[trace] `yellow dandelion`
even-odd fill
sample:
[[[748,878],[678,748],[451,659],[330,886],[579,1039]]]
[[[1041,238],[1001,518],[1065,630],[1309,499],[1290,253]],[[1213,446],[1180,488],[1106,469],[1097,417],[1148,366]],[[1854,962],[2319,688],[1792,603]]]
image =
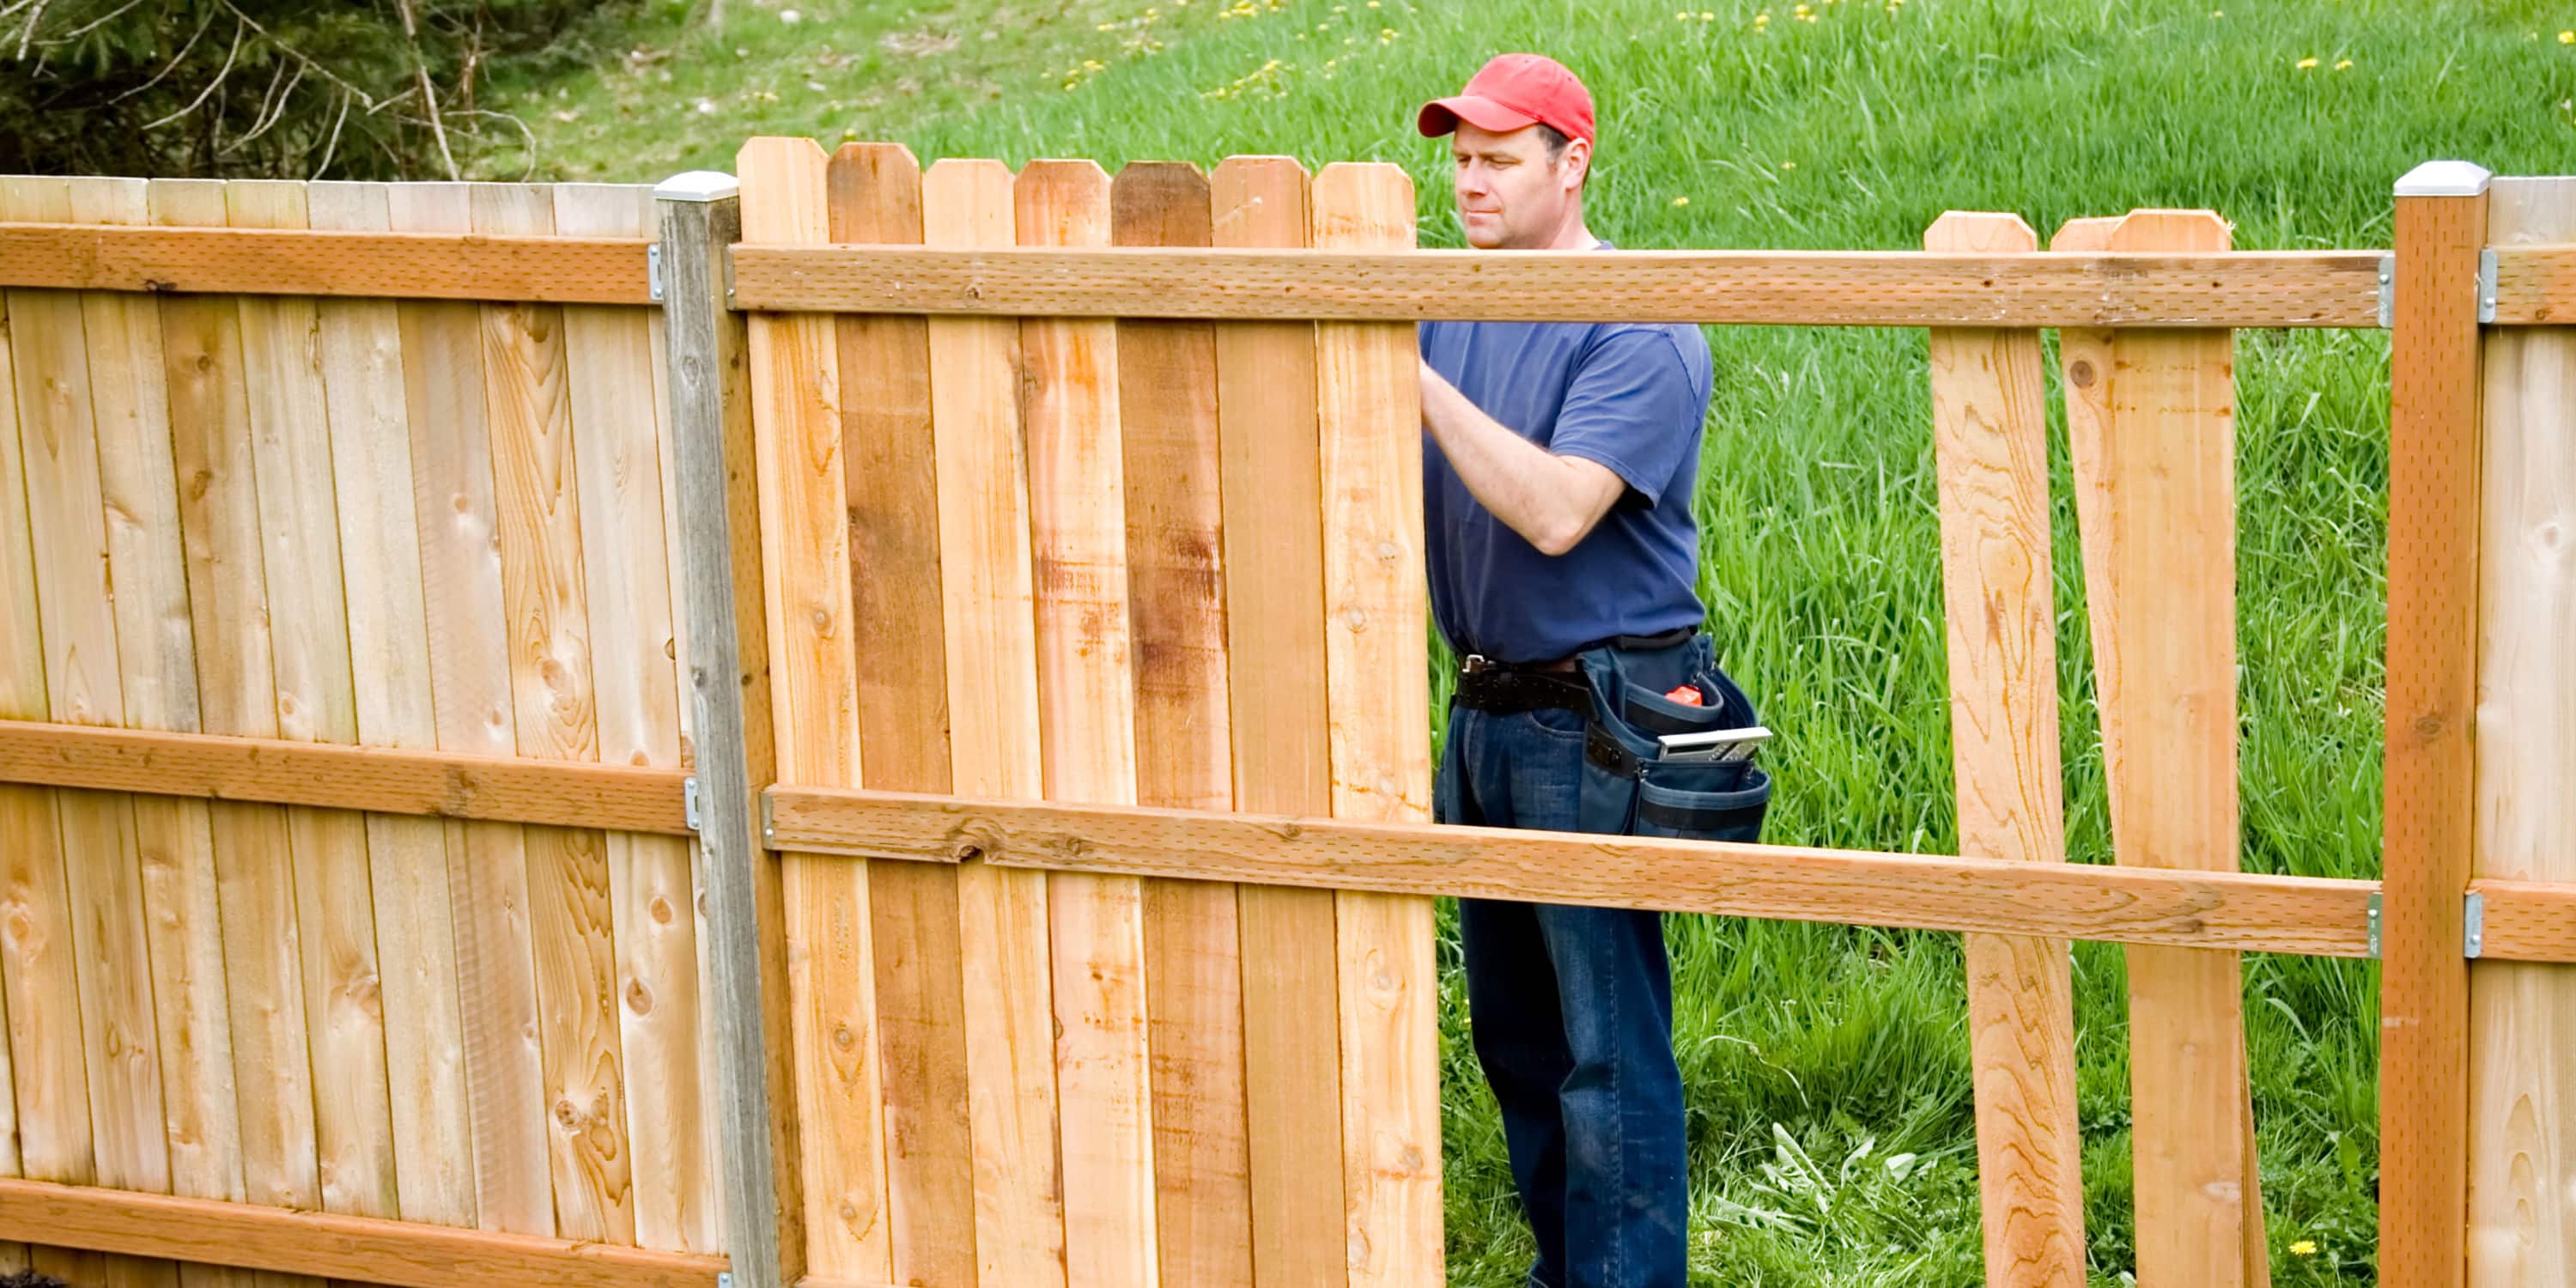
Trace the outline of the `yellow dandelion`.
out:
[[[1690,199],[1686,196],[1676,196],[1671,200],[1670,205],[1675,208],[1688,206]]]
[[[2311,1240],[2298,1240],[2289,1245],[2289,1251],[2293,1254],[2299,1256],[2314,1256],[2317,1251],[2317,1244]]]
[[[1704,23],[1713,22],[1716,16],[1713,11],[1702,11],[1698,16],[1700,21]]]
[[[2346,58],[2337,61],[2333,66],[2333,70],[2338,72],[2350,69],[2354,65],[2352,59]]]
[[[1675,17],[1677,21],[1689,21],[1692,15],[1687,12],[1676,12]]]
[[[1780,165],[1781,170],[1795,170],[1797,167],[1795,161],[1783,161]]]
[[[1753,26],[1760,27],[1767,26],[1771,20],[1771,15],[1766,12],[1756,14],[1753,20]]]
[[[2576,30],[2563,30],[2557,35],[2558,43],[2565,45],[2576,44]]]
[[[1096,30],[1100,32],[1108,32],[1115,29],[1116,24],[1108,22],[1103,22],[1096,25]]]
[[[2296,62],[2295,67],[2299,70],[2311,70],[2319,65],[2320,60],[2314,56],[2302,58]]]

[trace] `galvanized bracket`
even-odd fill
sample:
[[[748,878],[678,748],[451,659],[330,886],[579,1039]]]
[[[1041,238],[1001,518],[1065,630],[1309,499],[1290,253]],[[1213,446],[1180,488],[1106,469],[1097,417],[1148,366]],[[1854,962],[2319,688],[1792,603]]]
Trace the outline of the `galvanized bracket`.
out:
[[[648,291],[650,299],[655,302],[662,302],[665,297],[664,277],[661,262],[661,248],[658,242],[648,246]],[[2387,309],[2383,303],[2383,313]]]
[[[701,831],[702,817],[699,780],[692,774],[684,779],[684,816],[686,825],[691,832]]]
[[[733,1288],[733,1275],[729,1272],[719,1272],[717,1280],[717,1288]]]
[[[2482,892],[2472,891],[2466,894],[2464,904],[2463,939],[2464,956],[2471,959],[2479,958],[2482,954],[2483,944],[2484,900]]]
[[[2369,899],[2367,915],[2367,944],[2368,956],[2372,959],[2379,959],[2382,955],[2382,895],[2374,892]]]
[[[2383,330],[2393,327],[2395,295],[2395,257],[2392,252],[2379,256],[2377,278],[2378,324]]]
[[[764,842],[774,841],[775,836],[772,799],[765,791],[758,796],[759,802],[761,833]]]
[[[2477,322],[2492,323],[2496,320],[2498,300],[2498,257],[2494,248],[2480,250],[2477,283]]]

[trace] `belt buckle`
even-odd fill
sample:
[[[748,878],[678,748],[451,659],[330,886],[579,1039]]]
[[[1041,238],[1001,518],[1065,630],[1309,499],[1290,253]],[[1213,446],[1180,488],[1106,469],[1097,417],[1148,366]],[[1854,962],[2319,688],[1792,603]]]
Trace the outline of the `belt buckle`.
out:
[[[1494,661],[1481,654],[1471,652],[1464,660],[1462,664],[1463,673],[1471,675],[1479,674],[1498,669]]]

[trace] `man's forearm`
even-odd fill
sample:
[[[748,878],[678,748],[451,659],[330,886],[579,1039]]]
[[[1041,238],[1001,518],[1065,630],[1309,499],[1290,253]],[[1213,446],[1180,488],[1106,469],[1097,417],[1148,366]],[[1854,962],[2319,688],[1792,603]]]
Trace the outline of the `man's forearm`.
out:
[[[1476,500],[1536,548],[1550,555],[1566,553],[1588,533],[1625,486],[1612,471],[1592,461],[1554,455],[1486,415],[1472,401],[1426,367],[1422,395],[1423,420],[1438,447]]]

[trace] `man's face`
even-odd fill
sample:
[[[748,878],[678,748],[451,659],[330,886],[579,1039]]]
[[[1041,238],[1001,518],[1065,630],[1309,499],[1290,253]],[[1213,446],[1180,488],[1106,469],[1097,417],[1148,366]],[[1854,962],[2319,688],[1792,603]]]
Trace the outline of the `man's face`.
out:
[[[1580,140],[1571,141],[1552,163],[1541,130],[1535,125],[1499,134],[1460,120],[1453,135],[1454,187],[1467,241],[1479,249],[1524,249],[1546,247],[1558,232],[1578,194],[1589,148]]]

